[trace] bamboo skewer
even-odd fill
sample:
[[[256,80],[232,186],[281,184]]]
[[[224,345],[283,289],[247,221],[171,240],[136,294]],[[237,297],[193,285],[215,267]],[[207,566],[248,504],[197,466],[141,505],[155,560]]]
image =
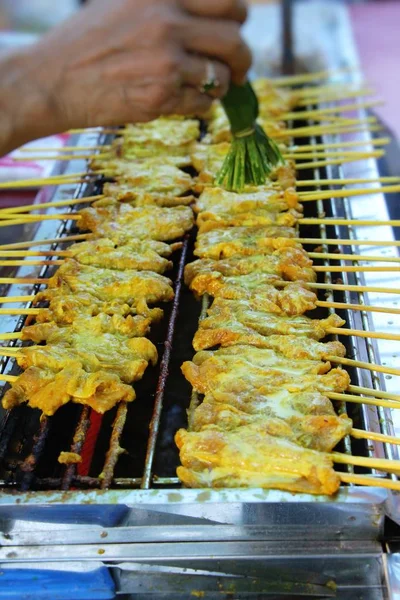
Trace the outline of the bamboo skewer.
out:
[[[400,247],[400,241],[396,240],[372,240],[344,239],[340,238],[334,239],[326,238],[328,239],[320,238],[292,238],[292,240],[301,243],[306,244],[329,245],[334,245],[338,246],[342,245],[367,246],[371,246],[382,247],[387,246]]]
[[[341,225],[364,226],[368,226],[372,227],[379,226],[387,226],[396,227],[400,226],[400,220],[372,220],[350,219],[333,218],[327,217],[329,218],[304,218],[298,219],[298,224],[309,225],[323,224],[328,225]]]
[[[92,146],[88,145],[86,146],[64,146],[57,148],[35,147],[23,147],[18,149],[18,152],[23,153],[51,152],[57,153],[70,152],[74,152],[78,151],[89,150],[93,151],[106,149],[107,150],[111,148],[111,145],[94,145]]]
[[[393,368],[380,365],[352,359],[334,356],[327,356],[326,359],[334,363],[355,367],[357,367],[372,371],[388,374],[399,376],[400,374],[400,370]]]
[[[69,251],[56,251],[58,250],[52,251],[30,251],[20,250],[22,251],[14,250],[6,250],[4,251],[0,250],[0,257],[12,257],[10,258],[19,257],[31,257],[42,256],[47,257],[51,256],[58,257],[56,256],[63,257],[68,257],[71,255]]]
[[[352,185],[368,183],[397,183],[400,181],[400,177],[380,177],[378,178],[360,178],[328,179],[300,180],[296,181],[296,187],[309,187],[316,186],[316,187],[332,185]],[[309,195],[317,192],[303,192],[301,193]]]
[[[25,260],[0,260],[0,267],[23,266],[23,267],[44,266],[59,266],[63,264],[66,260]]]
[[[10,213],[17,214],[50,208],[56,208],[66,206],[71,206],[82,203],[87,203],[98,200],[105,196],[101,194],[99,195],[91,196],[80,198],[57,201],[38,204],[37,203],[14,207],[0,209],[0,216],[4,213]]]
[[[311,258],[324,259],[328,259],[346,261],[352,261],[383,262],[400,263],[400,257],[390,257],[355,254],[330,253],[320,252],[308,252],[308,256]],[[0,251],[0,256],[2,255]]]
[[[327,453],[335,463],[366,467],[383,471],[396,473],[400,471],[400,460],[383,459],[368,457],[349,455],[337,452],[330,452],[332,453]]]
[[[38,315],[43,310],[39,308],[28,308],[16,309],[10,308],[4,309],[0,308],[0,315]],[[1,349],[0,351],[0,355],[2,353]]]
[[[309,105],[346,100],[352,98],[360,98],[374,95],[373,94],[373,90],[367,88],[354,90],[347,90],[344,88],[340,90],[329,89],[327,88],[313,91],[312,87],[307,89],[303,95],[300,93],[303,97],[298,100],[296,107],[309,106]]]
[[[332,157],[335,158],[343,158],[341,157],[349,158],[353,157],[356,159],[361,156],[363,158],[368,158],[372,155],[379,154],[379,156],[383,156],[385,154],[384,150],[357,151],[351,150],[324,150],[320,151],[316,151],[292,152],[285,152],[282,154],[285,159],[294,161],[307,159],[322,158]]]
[[[343,483],[347,483],[356,485],[377,487],[400,491],[400,482],[389,479],[376,478],[372,476],[367,476],[363,475],[342,473],[338,473],[339,477]]]
[[[78,220],[82,217],[79,215],[72,215],[67,217],[63,216],[55,216],[51,216],[51,219],[22,219],[24,218],[18,219],[8,219],[0,220],[0,227],[4,227],[11,226],[39,223],[43,220]],[[43,215],[46,216],[48,215]]]
[[[361,266],[357,265],[345,266],[331,266],[313,266],[314,272],[325,272],[340,273],[351,272],[355,273],[368,272],[400,272],[400,267],[386,266]]]
[[[303,83],[307,83],[329,79],[333,75],[337,74],[346,73],[353,70],[352,68],[338,68],[340,69],[324,70],[316,72],[296,75],[290,75],[279,78],[275,78],[271,79],[271,83],[272,83],[274,87],[284,87],[288,86],[299,85]]]
[[[18,157],[14,156],[12,160],[15,162],[26,162],[27,160],[44,161],[50,160],[51,161],[62,161],[85,160],[90,160],[99,155],[94,154],[76,155],[77,154],[63,155],[58,156],[56,155],[33,155],[25,157],[24,156]]]
[[[364,292],[377,293],[400,294],[400,289],[398,288],[373,287],[369,286],[353,285],[343,284],[321,283],[315,283],[307,282],[305,285],[312,289],[329,290],[343,291]],[[278,285],[288,285],[284,282]]]
[[[296,170],[302,170],[319,168],[328,166],[333,165],[339,165],[353,162],[367,158],[378,158],[384,155],[384,151],[373,151],[369,153],[368,152],[368,156],[363,156],[359,155],[358,157],[332,159],[302,163],[296,164]]]
[[[10,182],[4,182],[0,183],[0,189],[8,189],[30,187],[41,187],[45,185],[59,185],[79,182],[83,179],[89,177],[93,177],[93,175],[87,172],[82,173],[77,173],[66,175],[62,175],[52,176],[45,178],[36,178],[29,179]]]
[[[380,138],[376,138],[370,139],[335,142],[319,143],[315,144],[301,145],[293,145],[288,147],[287,150],[291,152],[299,152],[320,150],[333,149],[339,149],[356,147],[365,146],[383,146],[389,144],[391,140],[387,137],[382,137]]]
[[[383,434],[374,432],[366,431],[360,429],[356,429],[352,428],[350,432],[351,436],[357,439],[365,439],[398,445],[400,444],[400,438],[393,436]]]
[[[1,341],[14,340],[18,340],[23,339],[22,334],[21,332],[12,332],[8,333],[1,333],[0,335],[0,339]]]
[[[353,385],[349,385],[348,390],[350,392],[362,394],[375,396],[381,398],[398,401],[400,402],[400,395],[392,394],[388,392]]]
[[[2,222],[18,220],[23,220],[27,222],[33,222],[49,220],[57,220],[62,219],[75,220],[79,220],[82,216],[72,213],[64,213],[42,214],[36,215],[24,214],[8,212],[0,213],[0,223]]]
[[[17,376],[2,374],[0,374],[0,381],[9,382],[15,382],[18,378]]]
[[[351,304],[338,302],[322,301],[315,301],[316,306],[326,308],[331,308],[347,310],[356,310],[368,312],[373,312],[391,314],[400,314],[400,309],[392,308],[380,307],[372,306],[361,304]]]
[[[357,337],[379,339],[383,339],[391,341],[400,341],[400,334],[395,334],[383,332],[369,331],[359,330],[347,328],[334,327],[330,327],[327,331],[327,333],[339,335],[355,336]]]
[[[323,391],[325,396],[332,400],[343,402],[348,402],[358,404],[364,404],[373,406],[377,406],[385,408],[400,409],[400,402],[393,401],[384,399],[359,397],[354,395],[332,392],[327,392]]]
[[[337,198],[344,198],[356,196],[371,195],[373,194],[396,193],[400,192],[400,185],[390,185],[386,186],[382,186],[378,188],[360,188],[349,190],[345,189],[335,190],[330,190],[307,192],[298,192],[299,198],[301,202]]]
[[[79,234],[66,236],[58,238],[53,238],[42,240],[33,240],[0,245],[0,249],[4,250],[11,249],[16,248],[14,249],[29,247],[42,246],[47,245],[60,244],[72,241],[82,241],[93,238],[93,234],[86,233],[84,234]]]
[[[361,109],[370,108],[377,106],[380,106],[384,103],[380,100],[372,100],[363,102],[346,104],[316,109],[298,111],[288,112],[279,116],[279,119],[288,120],[297,120],[314,119],[312,118],[328,115],[335,115],[339,113],[358,111]]]
[[[39,284],[47,284],[48,282],[48,278],[37,278],[15,277],[0,277],[0,284],[20,284],[24,285]]]
[[[35,300],[35,295],[27,295],[23,296],[6,296],[0,297],[0,304],[7,303],[30,302],[29,301]]]
[[[318,136],[326,134],[344,134],[365,132],[380,131],[382,128],[378,125],[371,125],[370,127],[356,126],[348,126],[336,124],[332,125],[321,125],[307,126],[300,128],[295,128],[282,130],[274,135],[274,139],[279,140],[287,138],[298,138],[303,137]]]

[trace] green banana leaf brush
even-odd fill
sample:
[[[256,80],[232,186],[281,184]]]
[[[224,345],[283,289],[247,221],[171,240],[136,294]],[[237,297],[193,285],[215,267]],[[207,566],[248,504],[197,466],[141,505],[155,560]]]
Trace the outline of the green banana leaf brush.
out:
[[[271,172],[283,159],[277,144],[267,136],[262,127],[256,122],[259,112],[258,101],[251,84],[248,82],[241,86],[231,84],[227,93],[221,102],[229,120],[232,134],[232,140],[231,147],[225,159],[222,167],[216,178],[216,184],[228,190],[238,192],[242,191],[246,185],[256,186],[265,184],[265,180]]]

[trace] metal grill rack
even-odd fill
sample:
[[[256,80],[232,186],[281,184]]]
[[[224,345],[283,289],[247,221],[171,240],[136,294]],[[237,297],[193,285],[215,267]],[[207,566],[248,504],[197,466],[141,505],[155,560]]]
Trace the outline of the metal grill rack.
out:
[[[5,416],[0,436],[0,456],[6,460],[9,477],[1,481],[0,511],[12,533],[3,533],[0,550],[0,563],[40,568],[44,562],[52,561],[56,566],[84,561],[86,565],[109,564],[119,590],[138,594],[151,592],[156,582],[176,598],[185,597],[195,590],[207,590],[207,598],[234,589],[238,594],[275,593],[282,598],[285,588],[289,596],[330,597],[334,595],[328,581],[334,580],[344,600],[357,598],[384,600],[385,588],[397,581],[397,554],[383,554],[381,543],[387,516],[400,524],[400,506],[396,495],[380,489],[343,486],[336,498],[329,499],[269,490],[183,490],[173,473],[177,454],[159,451],[165,437],[167,451],[172,445],[171,431],[181,425],[191,395],[183,380],[178,384],[177,373],[182,354],[191,359],[191,340],[201,308],[182,285],[183,267],[191,257],[193,237],[185,239],[175,267],[175,299],[157,343],[163,351],[158,371],[151,373],[151,389],[145,384],[139,403],[146,409],[140,424],[143,428],[140,453],[123,461],[122,450],[127,424],[131,438],[134,405],[121,404],[113,415],[104,419],[88,474],[81,475],[73,464],[55,473],[56,454],[48,465],[47,448],[54,443],[54,435],[68,422],[71,428],[62,436],[72,452],[80,452],[90,434],[90,408],[68,407],[68,420],[53,418],[30,421],[31,409],[21,407]],[[397,428],[391,425],[392,411],[362,406],[357,412],[357,418],[367,430],[393,434]],[[387,444],[358,442],[345,438],[343,448],[345,452],[397,459],[397,449]],[[370,339],[347,339],[348,356],[378,364],[381,347]],[[342,200],[308,204],[307,209],[350,218],[355,204]],[[351,382],[380,390],[386,381],[377,373],[354,368]],[[368,314],[345,311],[349,326],[369,331],[373,324]],[[10,454],[10,443],[19,432],[21,418],[28,449],[22,461],[15,450],[25,448],[21,442]],[[363,293],[346,293],[334,299],[367,304]],[[335,226],[334,237],[352,239],[359,231]],[[345,283],[363,284],[365,276],[343,273]],[[55,237],[48,221],[40,226],[36,236]],[[312,232],[322,242],[333,235],[322,226]],[[343,177],[344,169],[329,169],[328,177]],[[88,184],[79,188],[77,197],[94,192]],[[24,322],[15,319],[13,325],[18,331]],[[172,409],[180,403],[181,410],[175,418]],[[60,238],[68,231],[63,227],[56,232]],[[314,171],[314,178],[322,179],[325,173]],[[172,412],[162,411],[164,399]],[[10,369],[10,361],[4,361],[3,368]],[[326,282],[330,282],[333,275],[326,273]],[[350,406],[351,417],[355,416],[355,408]],[[282,572],[289,574],[282,584]],[[10,330],[9,319],[3,328]]]

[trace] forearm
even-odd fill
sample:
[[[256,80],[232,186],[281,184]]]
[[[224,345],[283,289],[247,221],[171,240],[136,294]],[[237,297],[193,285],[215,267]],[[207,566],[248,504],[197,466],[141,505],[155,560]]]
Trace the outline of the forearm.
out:
[[[41,65],[32,48],[17,52],[0,55],[0,157],[25,143],[32,140],[59,132],[64,129],[62,119],[52,104],[51,84],[52,73],[46,69],[46,65]]]

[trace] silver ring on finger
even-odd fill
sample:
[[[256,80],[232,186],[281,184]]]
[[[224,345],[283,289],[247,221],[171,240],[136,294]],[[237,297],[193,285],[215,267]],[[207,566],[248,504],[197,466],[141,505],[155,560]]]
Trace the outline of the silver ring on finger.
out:
[[[206,94],[218,88],[220,84],[216,75],[215,65],[211,60],[207,60],[206,65],[206,73],[205,77],[201,83],[200,90],[202,93]]]

